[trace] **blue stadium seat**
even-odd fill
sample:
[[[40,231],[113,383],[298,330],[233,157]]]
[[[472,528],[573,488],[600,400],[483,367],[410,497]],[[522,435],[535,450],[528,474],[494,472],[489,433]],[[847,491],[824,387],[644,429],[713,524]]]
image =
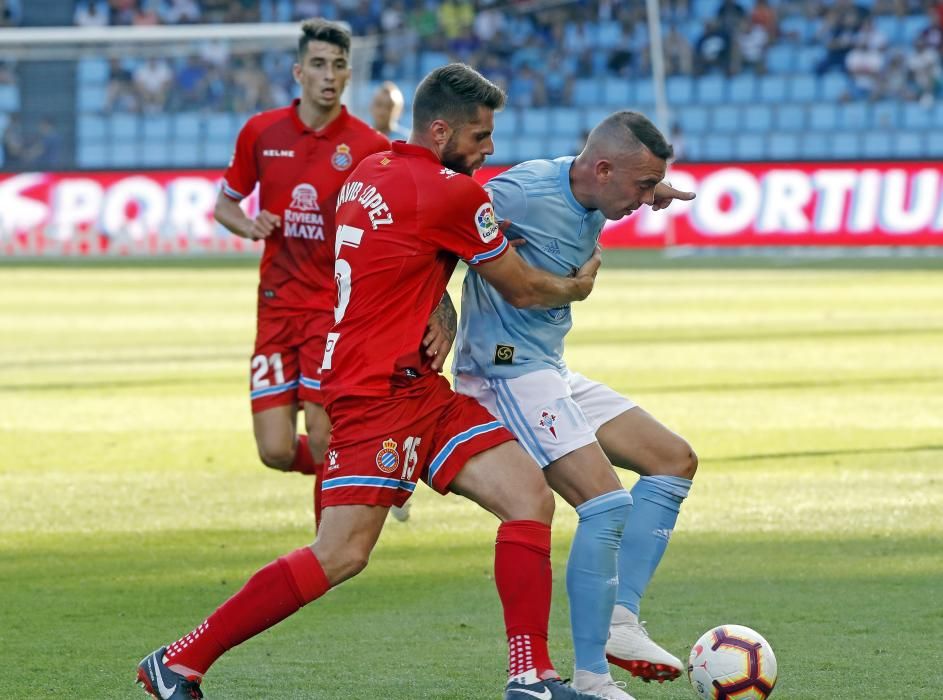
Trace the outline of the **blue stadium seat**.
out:
[[[800,158],[799,137],[797,134],[778,133],[773,133],[769,135],[768,148],[768,153],[770,158],[777,160],[792,160]]]
[[[86,86],[79,88],[77,93],[78,99],[78,110],[81,112],[103,112],[107,101],[107,89],[103,86]]]
[[[78,167],[85,169],[95,169],[107,167],[108,163],[108,147],[104,142],[96,143],[83,142],[79,141],[76,155]]]
[[[771,46],[767,52],[766,57],[766,69],[770,74],[779,75],[791,74],[795,70],[796,66],[795,49],[793,45],[783,42]]]
[[[194,141],[198,140],[201,135],[201,115],[197,113],[183,112],[174,115],[174,126],[173,130],[175,139],[193,140]]]
[[[862,102],[842,104],[838,108],[839,128],[845,130],[858,130],[867,128],[870,123],[870,105]]]
[[[167,147],[166,142],[162,143],[156,143],[146,138],[140,153],[139,165],[152,168],[165,167],[171,165],[170,151]]]
[[[871,127],[875,129],[890,129],[899,128],[902,122],[899,105],[896,101],[884,100],[884,101],[873,103],[871,111]]]
[[[762,76],[759,80],[759,97],[764,102],[781,104],[786,98],[786,80],[781,76]]]
[[[601,101],[600,92],[600,85],[598,80],[594,78],[587,79],[582,78],[576,80],[574,84],[572,97],[573,101],[576,106],[592,106],[597,104]]]
[[[527,136],[543,136],[551,133],[550,114],[549,109],[541,108],[531,108],[522,110],[521,114],[522,120],[521,133]]]
[[[434,51],[424,51],[420,53],[419,70],[420,74],[425,75],[433,70],[450,62],[449,57],[446,53]]]
[[[875,28],[880,32],[884,34],[889,44],[894,45],[902,42],[902,25],[897,17],[890,15],[879,15],[873,17]]]
[[[634,81],[634,91],[633,104],[637,106],[643,105],[654,104],[654,81],[650,78],[643,78]]]
[[[831,155],[831,147],[830,142],[831,134],[828,133],[808,131],[801,135],[801,154],[803,159],[828,159]]]
[[[772,127],[772,109],[768,106],[759,104],[755,104],[744,107],[743,116],[743,124],[745,129],[756,132],[768,132]]]
[[[211,166],[225,166],[228,162],[232,154],[232,146],[223,142],[217,141],[212,141],[205,144],[202,165]]]
[[[524,136],[515,140],[512,162],[521,162],[527,160],[537,159],[546,157],[547,148],[546,139],[529,137]]]
[[[892,145],[893,156],[904,158],[918,158],[927,156],[922,132],[903,132],[894,134]]]
[[[824,49],[820,46],[800,46],[797,51],[796,58],[796,70],[801,73],[806,74],[813,74],[816,67],[824,57]]]
[[[681,110],[677,114],[677,120],[685,133],[695,134],[706,133],[709,129],[708,119],[709,115],[707,108],[693,105]]]
[[[735,137],[735,155],[738,160],[754,161],[766,158],[766,138],[760,134],[741,134]]]
[[[623,109],[633,101],[632,86],[632,81],[625,78],[608,77],[603,80],[602,87],[604,104]]]
[[[724,133],[740,131],[740,107],[733,105],[719,105],[711,108],[711,125],[712,131]]]
[[[584,125],[586,129],[592,129],[604,119],[615,111],[609,107],[601,106],[595,107],[584,110]]]
[[[749,103],[755,101],[757,92],[756,81],[753,75],[749,74],[741,74],[728,79],[728,96],[730,101],[736,103]]]
[[[550,108],[550,119],[553,131],[557,135],[570,137],[574,137],[580,134],[583,128],[583,116],[581,110],[568,107]]]
[[[907,45],[912,45],[917,37],[928,25],[927,16],[924,14],[906,16],[902,20],[902,24],[900,34],[900,42]]]
[[[816,76],[812,75],[795,75],[789,80],[788,95],[789,99],[796,102],[812,102],[817,99],[818,91],[818,82]]]
[[[830,139],[831,151],[831,157],[839,159],[855,159],[860,157],[860,141],[858,132],[848,132],[840,131],[832,134]]]
[[[77,132],[79,144],[96,144],[101,143],[107,140],[108,132],[108,125],[103,117],[96,115],[85,114],[78,117],[77,126]]]
[[[204,133],[211,139],[224,141],[228,142],[233,140],[233,133],[234,127],[231,113],[219,112],[204,115],[203,120]]]
[[[108,82],[110,75],[110,71],[108,63],[105,59],[97,58],[85,58],[77,62],[77,80],[80,87],[92,85],[103,85]]]
[[[837,128],[839,123],[838,118],[838,110],[834,104],[823,103],[811,105],[809,109],[809,127],[813,129],[826,131]]]
[[[293,8],[290,0],[277,0],[277,3],[275,7],[275,22],[290,22],[293,18]],[[329,5],[331,3],[325,3],[325,5]]]
[[[695,162],[705,160],[705,153],[704,144],[705,138],[698,135],[685,135],[684,140],[684,147],[683,160],[686,162]]]
[[[597,23],[597,32],[595,44],[598,48],[609,50],[619,45],[622,40],[622,32],[620,23],[614,20],[602,21]]]
[[[704,139],[704,152],[703,156],[705,160],[716,161],[731,161],[735,160],[733,142],[733,137],[726,135],[711,134]]]
[[[673,76],[666,79],[666,89],[667,99],[669,103],[675,106],[681,106],[686,105],[692,102],[694,98],[694,82],[692,78],[688,76]]]
[[[916,103],[907,103],[902,106],[902,122],[904,127],[910,129],[924,129],[929,128],[934,125],[933,119],[934,115],[932,109]]]
[[[943,130],[928,132],[926,140],[927,147],[926,152],[927,156],[938,158],[943,157]]]
[[[508,108],[495,115],[495,126],[494,135],[497,140],[512,139],[518,132],[520,121],[520,113],[518,109],[514,108]]]
[[[14,84],[0,84],[0,111],[7,112],[14,112],[19,110],[21,102],[18,87]]]
[[[549,141],[549,146],[546,150],[544,157],[551,158],[555,158],[563,156],[575,155],[578,151],[578,147],[581,145],[579,135],[575,135],[571,137],[558,136],[552,137]]]
[[[719,104],[726,101],[726,77],[717,75],[708,75],[700,78],[697,82],[697,98],[699,103],[704,104]]]
[[[797,41],[801,44],[809,43],[813,39],[816,28],[815,23],[810,21],[804,17],[797,15],[783,17],[780,23],[780,29],[781,33],[788,36],[795,35]]]
[[[776,129],[785,132],[805,130],[805,109],[803,106],[791,104],[784,104],[774,110],[774,120]]]
[[[172,136],[172,125],[170,117],[165,114],[153,114],[142,117],[143,125],[143,133],[146,141],[151,144],[165,144]]]
[[[196,139],[192,140],[178,137],[171,143],[170,152],[170,159],[172,164],[179,167],[185,167],[200,165],[200,144]]]
[[[130,168],[139,166],[139,159],[141,150],[137,139],[130,140],[124,139],[115,139],[108,144],[108,163],[109,167],[118,168]]]
[[[885,131],[869,131],[861,134],[862,148],[862,152],[864,156],[874,158],[887,158],[893,156],[893,147],[891,137],[889,133]]]
[[[108,125],[109,138],[131,141],[136,139],[140,132],[139,116],[132,114],[115,114],[110,117]]]
[[[839,100],[849,93],[850,87],[849,81],[845,73],[841,72],[829,72],[822,76],[820,80],[820,99],[831,101]]]

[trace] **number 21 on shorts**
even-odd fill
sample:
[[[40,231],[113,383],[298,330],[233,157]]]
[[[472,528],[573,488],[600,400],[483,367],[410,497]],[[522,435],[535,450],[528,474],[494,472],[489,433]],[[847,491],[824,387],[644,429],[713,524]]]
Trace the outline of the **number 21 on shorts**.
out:
[[[274,385],[280,385],[285,383],[284,372],[281,353],[274,353],[269,356],[261,354],[254,356],[251,361],[251,386],[252,390],[264,388],[271,386],[274,380]]]

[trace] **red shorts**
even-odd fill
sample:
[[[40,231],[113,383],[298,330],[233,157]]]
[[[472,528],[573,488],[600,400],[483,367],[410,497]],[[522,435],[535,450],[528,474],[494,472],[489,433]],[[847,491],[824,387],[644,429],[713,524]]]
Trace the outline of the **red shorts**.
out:
[[[250,394],[253,414],[278,406],[289,405],[297,401],[306,401],[318,404],[323,403],[320,387],[320,370],[323,359],[326,335],[334,323],[333,312],[315,311],[306,311],[297,313],[275,315],[259,314],[255,347],[250,367]]]
[[[443,377],[435,376],[426,390],[399,397],[348,397],[335,400],[326,407],[333,426],[322,486],[322,506],[349,505],[403,505],[414,490],[420,478],[439,493],[448,493],[450,483],[471,457],[499,444],[516,439],[509,431],[475,400],[453,392]]]

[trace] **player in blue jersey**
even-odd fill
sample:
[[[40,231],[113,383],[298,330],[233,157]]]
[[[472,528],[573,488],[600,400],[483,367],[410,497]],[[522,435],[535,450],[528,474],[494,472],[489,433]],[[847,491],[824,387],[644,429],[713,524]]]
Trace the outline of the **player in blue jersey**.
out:
[[[578,510],[579,520],[569,558],[566,577],[575,654],[574,687],[609,699],[632,699],[611,677],[607,659],[646,680],[672,680],[681,674],[681,661],[652,641],[639,620],[640,599],[664,553],[698,462],[690,445],[636,404],[607,387],[569,370],[563,359],[564,337],[572,325],[570,305],[546,309],[516,309],[471,268],[464,279],[461,316],[454,363],[457,391],[474,397],[506,424],[544,470],[549,485]],[[694,194],[675,190],[664,179],[672,149],[658,129],[643,115],[626,111],[611,115],[591,131],[586,146],[578,156],[525,162],[499,175],[486,184],[506,237],[525,241],[517,250],[530,264],[563,275],[577,269],[594,253],[604,221],[626,217],[645,203],[659,210],[675,199],[693,199]],[[630,495],[622,486],[612,464],[641,474]]]

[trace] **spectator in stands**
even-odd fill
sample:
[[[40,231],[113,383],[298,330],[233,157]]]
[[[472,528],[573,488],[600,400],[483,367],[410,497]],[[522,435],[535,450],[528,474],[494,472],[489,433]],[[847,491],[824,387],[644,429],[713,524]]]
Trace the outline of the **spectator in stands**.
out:
[[[272,100],[268,77],[260,67],[257,57],[252,55],[239,58],[235,61],[236,68],[232,76],[233,98],[233,110],[239,113],[252,113],[271,108],[274,104]]]
[[[877,79],[884,66],[883,46],[869,41],[868,33],[859,33],[854,46],[847,54],[845,67],[852,81],[852,96],[856,99],[872,99],[876,98],[878,83]]]
[[[673,164],[684,160],[685,154],[684,135],[680,123],[674,122],[671,127],[670,136],[673,153],[673,157],[670,163]]]
[[[572,95],[573,91],[574,77],[563,56],[559,51],[550,54],[544,69],[546,99],[549,104],[555,106],[568,106],[573,104]]]
[[[539,74],[529,64],[523,64],[512,77],[510,82],[509,95],[512,105],[520,107],[542,107],[547,105],[544,83]]]
[[[697,42],[695,50],[695,72],[699,75],[718,69],[729,73],[731,69],[732,43],[730,34],[723,28],[718,20],[710,19],[705,22],[704,32]]]
[[[769,41],[775,41],[779,36],[779,19],[775,8],[772,7],[767,0],[757,0],[750,15],[750,24],[762,26],[765,31]]]
[[[722,0],[716,14],[721,29],[725,30],[729,36],[735,37],[741,25],[742,21],[746,16],[744,8],[735,0]]]
[[[399,124],[399,119],[402,114],[404,106],[404,96],[396,84],[390,81],[385,81],[377,89],[374,94],[370,105],[371,123],[374,128],[392,141],[409,139],[409,132]]]
[[[819,41],[824,44],[826,51],[825,56],[816,68],[816,73],[821,75],[834,68],[844,69],[846,57],[854,46],[859,22],[857,13],[846,8],[840,8],[836,7],[827,12],[823,20],[819,34]]]
[[[64,165],[63,158],[63,148],[62,139],[51,119],[46,116],[39,120],[36,137],[30,145],[26,166],[40,170],[54,170],[60,168]]]
[[[161,24],[161,19],[157,9],[158,4],[156,0],[143,0],[140,8],[136,10],[132,22],[133,26],[153,26]]]
[[[198,54],[191,54],[177,72],[172,96],[172,100],[176,109],[184,109],[205,105],[207,96],[207,86],[208,66]]]
[[[173,81],[173,74],[166,60],[152,57],[137,67],[133,73],[133,80],[136,88],[142,111],[151,112],[158,112],[163,110],[166,103],[168,93]]]
[[[914,51],[909,57],[907,61],[916,89],[916,94],[921,104],[928,106],[933,103],[939,89],[942,73],[940,51],[930,43],[930,36],[925,33],[917,37]]]
[[[889,57],[885,68],[876,76],[874,89],[872,95],[873,99],[882,100],[896,100],[900,101],[911,100],[915,99],[915,93],[910,84],[910,73],[905,55],[899,51],[894,51]]]
[[[5,129],[2,136],[2,146],[4,154],[3,164],[5,170],[20,170],[25,167],[28,145],[27,137],[19,115],[15,113],[10,115]]]
[[[109,9],[106,0],[85,0],[77,3],[75,8],[73,19],[75,25],[81,27],[99,27],[108,26],[109,22]]]
[[[163,13],[163,19],[166,24],[176,24],[197,23],[201,21],[201,9],[199,4],[194,0],[168,0]]]
[[[766,52],[769,42],[769,36],[764,25],[753,23],[749,18],[744,18],[741,25],[741,31],[736,35],[737,51],[732,55],[733,67],[732,72],[737,73],[741,72],[743,68],[748,68],[758,73],[765,73],[765,65]]]
[[[138,93],[131,71],[124,67],[120,60],[116,58],[111,58],[109,64],[109,77],[105,108],[105,112],[138,112],[140,108]]]
[[[130,26],[133,22],[137,6],[136,0],[109,0],[109,17],[111,25],[124,26]]]

